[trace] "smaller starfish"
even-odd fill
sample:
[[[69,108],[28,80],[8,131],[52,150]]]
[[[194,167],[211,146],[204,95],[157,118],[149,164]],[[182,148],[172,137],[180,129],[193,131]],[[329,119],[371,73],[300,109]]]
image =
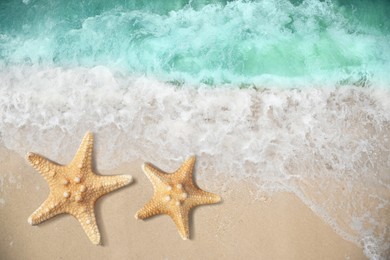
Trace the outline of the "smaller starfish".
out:
[[[49,183],[50,192],[49,196],[37,210],[28,218],[28,222],[32,225],[36,225],[59,214],[66,213],[73,215],[80,223],[93,244],[100,244],[100,235],[96,221],[94,210],[94,205],[98,198],[108,193],[131,183],[132,179],[131,175],[109,176],[104,176],[96,175],[92,170],[92,160],[93,138],[92,133],[87,132],[74,158],[70,164],[66,166],[58,165],[39,155],[32,153],[28,153],[27,158],[32,165],[45,179]]]
[[[195,156],[191,156],[183,163],[181,167],[172,174],[168,174],[162,171],[148,163],[143,164],[142,169],[152,183],[154,188],[154,195],[150,201],[141,209],[136,213],[135,218],[138,219],[145,219],[158,214],[166,214],[170,216],[176,225],[181,236],[186,241],[189,237],[189,213],[192,208],[204,204],[213,204],[221,201],[221,196],[201,190],[193,181],[193,171],[195,163]]]

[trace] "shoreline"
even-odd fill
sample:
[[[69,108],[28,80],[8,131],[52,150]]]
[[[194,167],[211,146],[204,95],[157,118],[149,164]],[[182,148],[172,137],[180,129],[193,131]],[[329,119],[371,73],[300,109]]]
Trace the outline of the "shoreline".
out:
[[[26,163],[19,157],[30,151],[41,154],[58,163],[66,163],[72,158],[85,131],[89,130],[95,133],[95,146],[94,153],[97,169],[109,174],[117,172],[125,164],[136,171],[140,170],[140,157],[169,172],[174,170],[190,154],[197,154],[196,179],[211,191],[226,193],[227,198],[235,196],[228,191],[240,188],[247,190],[248,183],[253,187],[251,196],[243,200],[247,204],[254,199],[262,203],[261,196],[269,194],[275,196],[280,192],[291,192],[335,232],[344,238],[361,246],[367,257],[374,259],[384,258],[389,252],[390,233],[386,226],[390,224],[386,217],[390,215],[390,199],[388,173],[390,144],[390,113],[390,89],[331,88],[319,88],[296,90],[277,89],[262,91],[251,89],[181,89],[147,80],[138,82],[116,81],[115,76],[96,87],[83,82],[84,76],[73,81],[71,72],[59,87],[48,92],[39,83],[44,74],[28,80],[32,85],[23,91],[25,84],[14,90],[11,77],[0,106],[4,112],[0,121],[1,145],[15,151],[10,161],[20,161],[20,166]],[[3,187],[8,182],[21,186],[24,177],[8,174],[1,180]],[[0,205],[8,203],[5,197],[0,197]],[[70,83],[81,83],[80,89]],[[277,211],[273,210],[274,214],[283,214],[283,210]],[[32,189],[38,191],[43,184]],[[113,86],[104,83],[115,82]],[[17,169],[18,165],[7,168]]]
[[[269,259],[366,259],[361,248],[337,235],[326,223],[317,216],[294,195],[290,193],[276,193],[271,196],[265,196],[255,199],[256,188],[243,181],[229,186],[229,190],[221,191],[214,190],[202,179],[197,179],[198,185],[206,190],[217,193],[224,198],[221,204],[197,207],[191,215],[191,241],[182,241],[173,222],[166,216],[158,216],[146,221],[134,220],[134,213],[149,199],[153,192],[152,185],[141,170],[141,161],[121,165],[113,170],[99,172],[99,160],[95,162],[98,173],[104,175],[129,174],[134,177],[136,183],[101,198],[96,205],[97,219],[102,236],[103,246],[96,247],[91,244],[77,221],[68,215],[58,216],[35,227],[28,225],[27,218],[48,195],[48,187],[44,179],[17,154],[2,147],[0,151],[1,169],[7,169],[7,173],[1,172],[2,180],[1,193],[4,200],[0,207],[3,217],[0,225],[2,233],[0,240],[0,250],[7,259],[29,258],[51,259],[58,256],[58,252],[62,252],[62,257],[71,258],[86,258],[103,259],[109,256],[112,260],[126,257],[148,257],[174,259],[183,257],[187,259],[204,258],[228,258],[243,257],[250,259],[261,257]]]

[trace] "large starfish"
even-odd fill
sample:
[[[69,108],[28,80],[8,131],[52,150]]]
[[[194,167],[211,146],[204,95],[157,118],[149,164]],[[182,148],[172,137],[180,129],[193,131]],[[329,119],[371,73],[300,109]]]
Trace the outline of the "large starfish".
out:
[[[88,132],[85,136],[77,152],[72,161],[69,165],[64,166],[56,164],[41,156],[33,153],[28,153],[27,158],[32,165],[45,179],[49,183],[50,192],[49,196],[35,212],[28,218],[28,222],[32,225],[38,224],[59,214],[66,213],[73,215],[80,223],[93,244],[100,244],[100,236],[94,212],[94,205],[98,198],[112,191],[129,184],[132,180],[131,175],[109,176],[104,176],[96,175],[92,170],[93,133]]]
[[[168,174],[162,171],[148,163],[142,165],[143,170],[153,185],[154,189],[154,195],[150,201],[141,209],[136,213],[135,218],[138,219],[145,219],[158,214],[166,214],[170,216],[175,223],[182,238],[186,241],[189,237],[189,213],[192,208],[204,204],[211,204],[221,202],[221,196],[201,190],[193,181],[193,171],[195,163],[195,156],[190,156],[181,166],[181,167],[172,174]]]

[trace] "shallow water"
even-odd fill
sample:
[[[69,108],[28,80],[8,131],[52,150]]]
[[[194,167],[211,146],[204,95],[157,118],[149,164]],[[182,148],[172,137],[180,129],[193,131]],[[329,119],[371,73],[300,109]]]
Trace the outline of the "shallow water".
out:
[[[292,191],[345,238],[361,245],[370,259],[381,259],[390,253],[390,224],[386,218],[390,213],[390,67],[390,20],[386,19],[390,5],[383,1],[322,1],[315,0],[297,1],[172,1],[164,5],[157,1],[123,1],[25,1],[1,1],[0,9],[0,143],[22,155],[29,151],[36,151],[64,164],[69,160],[87,129],[95,132],[98,169],[109,169],[124,162],[140,159],[173,168],[189,154],[198,154],[197,175],[213,186],[221,178],[229,177],[233,186],[236,181],[249,181],[258,186],[260,192]],[[0,200],[0,206],[7,202]]]

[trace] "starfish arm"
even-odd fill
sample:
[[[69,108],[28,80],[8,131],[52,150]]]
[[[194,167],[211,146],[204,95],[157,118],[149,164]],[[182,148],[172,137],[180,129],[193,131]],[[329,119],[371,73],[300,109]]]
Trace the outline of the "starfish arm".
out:
[[[153,199],[147,203],[144,207],[136,212],[135,217],[137,219],[144,219],[157,215],[165,213],[164,211],[164,207],[162,205],[160,201],[160,203]]]
[[[60,214],[64,213],[64,211],[60,203],[56,201],[50,196],[42,203],[42,204],[28,219],[28,223],[32,225],[36,225],[57,215]]]
[[[193,195],[191,195],[191,197],[190,201],[191,201],[196,205],[208,204],[212,204],[219,203],[222,199],[220,196],[206,191],[200,190],[199,190]]]
[[[162,173],[162,172],[151,164],[149,163],[144,163],[142,166],[142,168],[144,172],[148,178],[152,183],[155,189],[158,185],[165,183],[163,184],[165,184],[169,182],[169,178],[168,178],[167,174]]]
[[[98,198],[110,192],[118,189],[131,183],[132,181],[132,176],[128,175],[118,175],[116,176],[98,176],[98,180],[97,184],[95,188],[95,195],[94,193],[95,198]]]
[[[81,211],[75,214],[72,214],[80,223],[88,237],[93,244],[98,245],[100,244],[100,239],[101,239],[99,230],[97,224],[95,215],[93,205],[89,205]]]
[[[181,180],[188,179],[192,180],[193,176],[193,171],[196,161],[196,156],[194,155],[190,155],[180,167],[178,170],[176,170],[174,174]]]
[[[84,137],[81,144],[74,157],[70,165],[72,165],[76,167],[81,169],[85,169],[87,171],[91,171],[92,169],[92,160],[93,140],[93,136],[92,132],[87,132]]]
[[[172,219],[174,222],[179,232],[179,233],[183,240],[185,240],[189,239],[189,212],[186,208],[182,207],[181,207],[177,210],[176,210],[170,214],[169,214]]]
[[[28,153],[27,155],[27,159],[30,163],[45,179],[47,181],[50,183],[53,179],[54,176],[58,173],[60,166],[52,162],[46,158],[40,155],[33,153]]]

